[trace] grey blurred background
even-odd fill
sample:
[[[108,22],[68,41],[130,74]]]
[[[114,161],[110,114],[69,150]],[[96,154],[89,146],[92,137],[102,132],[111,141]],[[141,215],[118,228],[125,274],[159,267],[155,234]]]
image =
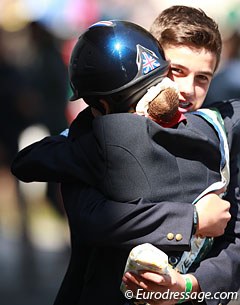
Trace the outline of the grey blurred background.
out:
[[[240,1],[232,0],[192,1],[148,0],[40,0],[36,1],[26,0],[0,0],[0,7],[0,123],[0,305],[48,305],[52,304],[66,270],[70,252],[69,233],[58,184],[35,183],[26,184],[18,181],[12,176],[9,169],[12,159],[19,149],[49,134],[57,134],[64,130],[80,110],[84,108],[84,103],[80,100],[69,104],[70,89],[68,83],[67,67],[70,53],[78,35],[91,24],[99,20],[110,19],[123,19],[135,22],[148,29],[155,18],[164,8],[176,4],[185,4],[202,8],[219,23],[224,42],[224,50],[219,70],[214,80],[206,100],[207,105],[211,101],[229,98],[240,98]]]

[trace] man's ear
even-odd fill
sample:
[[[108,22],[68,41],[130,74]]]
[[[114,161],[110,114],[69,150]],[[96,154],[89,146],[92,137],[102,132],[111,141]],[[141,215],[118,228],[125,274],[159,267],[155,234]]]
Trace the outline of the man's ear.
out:
[[[109,105],[107,101],[103,99],[98,100],[100,101],[101,106],[99,104],[99,109],[95,108],[96,107],[91,107],[91,110],[94,117],[101,116],[107,114],[111,113],[110,112],[110,108]],[[100,109],[101,108],[101,111]]]
[[[93,116],[96,117],[101,116],[104,114],[96,108],[92,107],[91,106],[91,111]]]
[[[105,114],[109,114],[110,112],[110,107],[107,101],[103,99],[100,99],[100,102],[105,110]]]

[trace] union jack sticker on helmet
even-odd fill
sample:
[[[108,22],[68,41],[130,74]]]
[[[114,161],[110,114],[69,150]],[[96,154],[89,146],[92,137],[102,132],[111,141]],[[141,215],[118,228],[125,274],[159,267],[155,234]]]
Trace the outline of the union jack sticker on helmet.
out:
[[[140,45],[137,45],[137,61],[138,69],[141,70],[142,74],[144,74],[145,75],[159,67],[160,67],[160,62],[158,58],[154,52]]]

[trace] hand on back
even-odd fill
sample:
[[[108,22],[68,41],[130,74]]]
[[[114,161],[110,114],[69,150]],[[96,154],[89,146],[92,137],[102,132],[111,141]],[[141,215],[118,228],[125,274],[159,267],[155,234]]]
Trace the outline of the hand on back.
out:
[[[220,198],[217,194],[213,193],[209,193],[202,198],[196,203],[196,207],[198,214],[198,226],[196,231],[196,235],[202,237],[215,237],[223,235],[228,222],[232,216],[229,211],[230,207],[230,203],[227,201]]]

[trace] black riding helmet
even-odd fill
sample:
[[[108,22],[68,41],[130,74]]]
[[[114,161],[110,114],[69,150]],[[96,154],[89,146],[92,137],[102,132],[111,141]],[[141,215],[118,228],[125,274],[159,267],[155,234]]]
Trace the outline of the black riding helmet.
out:
[[[112,20],[110,21],[101,21],[90,26],[79,38],[75,46],[71,55],[69,70],[71,86],[74,94],[71,100],[83,98],[87,104],[99,108],[101,98],[107,100],[111,108],[116,112],[126,111],[130,106],[138,102],[151,86],[159,82],[168,72],[169,66],[169,62],[165,60],[164,53],[157,40],[145,29],[131,22]]]

